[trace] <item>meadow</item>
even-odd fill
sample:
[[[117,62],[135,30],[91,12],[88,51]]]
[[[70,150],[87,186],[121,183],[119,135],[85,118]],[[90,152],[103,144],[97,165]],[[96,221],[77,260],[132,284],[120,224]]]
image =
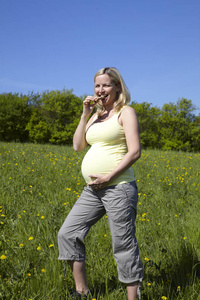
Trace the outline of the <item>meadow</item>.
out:
[[[7,300],[58,300],[63,299],[74,287],[72,275],[67,265],[65,277],[62,262],[58,260],[57,234],[59,229],[73,205],[79,196],[85,184],[80,171],[81,161],[86,151],[77,154],[70,146],[59,146],[30,144],[8,143],[0,142],[0,172],[1,176],[0,185],[0,299]],[[200,300],[200,154],[171,151],[143,150],[141,158],[133,165],[139,192],[138,210],[136,222],[137,229],[136,233],[139,245],[140,253],[144,268],[144,279],[142,287],[142,299],[157,300],[191,299]],[[127,300],[125,286],[117,280],[116,265],[112,255],[111,240],[107,217],[106,215],[91,229],[86,239],[87,269],[88,284],[93,294],[93,299],[100,300]]]

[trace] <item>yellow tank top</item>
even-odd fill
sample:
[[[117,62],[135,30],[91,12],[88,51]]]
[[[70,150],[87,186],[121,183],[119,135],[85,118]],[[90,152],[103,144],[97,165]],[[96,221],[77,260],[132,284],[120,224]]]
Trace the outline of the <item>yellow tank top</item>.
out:
[[[101,174],[106,175],[110,173],[119,163],[127,152],[127,148],[125,136],[123,128],[119,123],[118,119],[119,115],[124,107],[109,119],[103,122],[93,123],[88,129],[86,133],[86,137],[87,143],[91,146],[83,159],[81,168],[83,176],[87,184],[93,180],[88,176],[90,175]],[[133,181],[135,179],[132,167],[131,167],[125,171],[125,172],[109,183],[109,186]]]

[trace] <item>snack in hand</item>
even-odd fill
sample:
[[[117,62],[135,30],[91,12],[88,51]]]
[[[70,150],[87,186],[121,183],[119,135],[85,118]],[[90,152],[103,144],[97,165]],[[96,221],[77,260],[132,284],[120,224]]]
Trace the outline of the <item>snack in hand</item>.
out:
[[[103,100],[106,96],[107,95],[102,95],[93,100],[93,101],[96,105],[100,100]]]

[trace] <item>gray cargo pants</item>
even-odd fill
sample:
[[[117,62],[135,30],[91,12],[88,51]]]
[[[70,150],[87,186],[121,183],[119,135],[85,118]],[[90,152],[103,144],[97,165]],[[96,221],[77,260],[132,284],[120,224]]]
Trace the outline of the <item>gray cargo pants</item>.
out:
[[[113,254],[117,264],[119,282],[120,281],[124,283],[142,282],[143,274],[141,261],[139,255],[138,245],[135,235],[135,221],[138,197],[137,187],[135,181],[131,182],[107,187],[99,191],[93,190],[90,186],[86,186],[79,198],[68,215],[58,234],[59,260],[74,260],[78,261],[85,260],[85,247],[83,241],[89,230],[105,213],[107,214],[112,237],[112,242]]]

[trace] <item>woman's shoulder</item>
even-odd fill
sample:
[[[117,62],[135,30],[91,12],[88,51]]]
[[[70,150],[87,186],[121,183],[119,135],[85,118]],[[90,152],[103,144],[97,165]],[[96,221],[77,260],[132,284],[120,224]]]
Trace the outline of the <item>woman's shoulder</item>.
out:
[[[121,125],[125,122],[123,121],[127,121],[133,119],[137,119],[137,116],[135,111],[133,107],[132,109],[132,107],[127,105],[128,106],[123,106],[120,112],[119,119]]]
[[[132,106],[126,105],[124,106],[123,106],[119,112],[120,114],[127,115],[132,114],[136,114],[135,110],[133,109],[135,108],[130,107]]]

